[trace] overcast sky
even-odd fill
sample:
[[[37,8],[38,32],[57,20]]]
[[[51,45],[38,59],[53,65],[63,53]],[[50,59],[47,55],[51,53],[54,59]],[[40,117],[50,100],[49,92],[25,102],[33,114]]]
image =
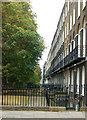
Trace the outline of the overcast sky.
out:
[[[65,0],[30,0],[31,2],[32,8],[34,13],[35,12],[37,15],[37,22],[39,26],[38,31],[40,35],[44,38],[45,44],[47,48],[43,53],[42,60],[40,62],[40,66],[42,69],[45,61],[46,61],[48,53],[50,49],[51,43],[53,39],[53,37],[55,33],[57,27],[58,21],[62,11],[62,9],[64,5]]]

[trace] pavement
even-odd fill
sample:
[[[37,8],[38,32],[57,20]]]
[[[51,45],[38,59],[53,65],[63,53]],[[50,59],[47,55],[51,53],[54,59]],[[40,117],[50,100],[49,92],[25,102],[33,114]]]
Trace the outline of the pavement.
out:
[[[85,112],[80,112],[72,111],[58,112],[51,112],[37,111],[1,111],[0,109],[0,118],[85,118]]]

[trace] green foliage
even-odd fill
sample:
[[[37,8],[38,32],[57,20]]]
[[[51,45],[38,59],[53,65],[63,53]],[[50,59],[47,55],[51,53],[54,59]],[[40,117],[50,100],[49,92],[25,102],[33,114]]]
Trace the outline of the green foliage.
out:
[[[35,15],[32,11],[30,3],[24,2],[5,2],[7,3],[2,3],[2,57],[3,73],[2,78],[3,76],[3,84],[26,84],[30,82],[35,75],[37,76],[35,72],[36,65],[37,65],[42,55],[42,51],[44,50],[44,43],[43,39],[37,32],[37,24],[34,20]]]
[[[32,77],[31,77],[29,82],[28,85],[33,85],[33,83],[36,85],[40,85],[41,75],[41,68],[37,65],[34,71],[34,73]]]

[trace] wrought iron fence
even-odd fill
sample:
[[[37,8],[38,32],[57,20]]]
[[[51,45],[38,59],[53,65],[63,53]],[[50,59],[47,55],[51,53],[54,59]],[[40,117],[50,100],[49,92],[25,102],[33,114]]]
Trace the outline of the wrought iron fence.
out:
[[[52,84],[48,84],[50,85],[38,86],[28,86],[27,88],[23,87],[9,87],[3,86],[2,91],[2,105],[5,106],[3,105],[10,106],[20,106],[37,107],[49,107],[47,106],[54,107],[58,107],[58,106],[62,107],[66,107],[68,109],[73,109],[71,108],[75,109],[77,105],[79,108],[87,106],[87,85],[74,85],[76,86],[71,85],[67,87],[65,86],[63,86],[59,84],[54,85]]]
[[[2,105],[11,106],[25,106],[34,107],[36,106],[41,107],[54,106],[58,107],[56,106],[66,106],[67,92],[65,87],[61,87],[60,85],[58,86],[59,85],[53,86],[54,85],[50,85],[48,86],[41,87],[33,86],[28,86],[27,88],[23,87],[9,87],[3,86],[2,91]]]

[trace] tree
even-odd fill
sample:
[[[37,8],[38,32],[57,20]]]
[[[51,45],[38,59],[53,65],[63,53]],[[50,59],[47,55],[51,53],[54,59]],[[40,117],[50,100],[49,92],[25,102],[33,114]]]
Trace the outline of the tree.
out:
[[[41,75],[42,71],[41,73],[41,68],[37,65],[34,71],[34,73],[32,77],[31,76],[29,83],[28,81],[28,85],[36,85],[40,85]],[[35,84],[33,84],[33,83],[34,83]]]
[[[44,50],[44,42],[42,37],[38,34],[37,29],[37,24],[34,19],[36,15],[33,13],[31,7],[30,2],[5,2],[7,3],[2,3],[2,57],[3,75],[2,73],[3,81],[2,79],[3,84],[27,84],[31,79],[34,74],[36,66],[42,55],[42,51]]]

